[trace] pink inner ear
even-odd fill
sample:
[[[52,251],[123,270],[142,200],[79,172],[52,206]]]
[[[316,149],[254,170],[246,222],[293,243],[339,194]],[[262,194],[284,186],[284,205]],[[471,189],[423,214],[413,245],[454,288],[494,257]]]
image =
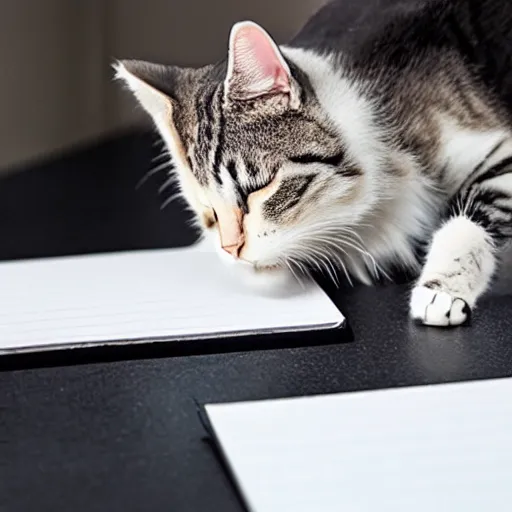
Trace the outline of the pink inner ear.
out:
[[[279,52],[267,34],[257,26],[249,25],[242,25],[233,36],[230,59],[232,57],[232,73],[228,80],[233,93],[237,96],[249,98],[272,93],[288,93],[290,89],[290,79],[288,69]]]

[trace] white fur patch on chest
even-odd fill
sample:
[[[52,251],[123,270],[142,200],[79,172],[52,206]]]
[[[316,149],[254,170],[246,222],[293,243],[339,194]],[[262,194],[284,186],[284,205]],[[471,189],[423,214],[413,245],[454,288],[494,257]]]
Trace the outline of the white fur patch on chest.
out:
[[[443,119],[440,124],[441,134],[441,141],[438,162],[439,166],[446,169],[446,181],[443,185],[447,187],[448,195],[453,195],[478,164],[482,162],[497,144],[511,136],[509,131],[501,129],[483,131],[464,128],[457,125],[453,120]]]

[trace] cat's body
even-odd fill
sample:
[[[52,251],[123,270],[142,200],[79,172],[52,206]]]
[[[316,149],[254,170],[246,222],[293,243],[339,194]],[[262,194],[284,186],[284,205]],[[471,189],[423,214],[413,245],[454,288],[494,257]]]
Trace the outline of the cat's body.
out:
[[[333,274],[336,267],[368,284],[396,265],[421,272],[411,299],[411,315],[426,324],[451,325],[463,323],[494,275],[498,256],[512,232],[512,4],[495,0],[450,0],[410,1],[388,0],[336,0],[319,11],[289,44],[277,47],[261,28],[249,22],[233,27],[228,61],[194,71],[129,61],[118,67],[118,76],[123,77],[154,120],[177,163],[183,195],[221,244],[231,262],[248,261],[253,272],[274,280],[280,268],[316,265]],[[425,262],[418,260],[418,248],[430,242]]]

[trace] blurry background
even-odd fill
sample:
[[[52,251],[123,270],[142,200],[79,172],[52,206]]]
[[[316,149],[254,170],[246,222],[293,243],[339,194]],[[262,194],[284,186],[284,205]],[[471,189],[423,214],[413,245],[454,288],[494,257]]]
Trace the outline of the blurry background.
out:
[[[111,82],[111,62],[113,58],[135,57],[185,65],[199,66],[221,59],[225,54],[230,26],[236,21],[249,18],[261,23],[280,41],[287,40],[323,1],[317,0],[89,0],[80,3],[66,0],[4,0],[0,5],[0,60],[4,66],[0,85],[0,138],[2,145],[0,168],[5,171],[36,158],[125,129],[138,119],[132,103]]]
[[[0,90],[0,259],[19,258],[188,244],[195,238],[186,228],[179,203],[172,204],[161,213],[160,206],[172,190],[159,195],[158,189],[165,179],[165,171],[152,177],[143,187],[136,189],[137,182],[154,165],[159,149],[147,118],[120,85],[112,82],[111,62],[116,58],[137,58],[198,67],[225,57],[230,27],[235,21],[251,19],[263,25],[278,42],[285,42],[325,0],[93,0],[73,2],[68,0],[5,0],[0,3],[0,60],[3,64]]]

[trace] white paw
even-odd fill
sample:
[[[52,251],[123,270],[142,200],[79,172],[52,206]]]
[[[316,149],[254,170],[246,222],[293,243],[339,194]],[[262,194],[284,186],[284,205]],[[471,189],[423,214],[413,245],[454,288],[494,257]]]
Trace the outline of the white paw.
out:
[[[471,311],[466,301],[461,298],[455,297],[446,292],[429,288],[424,286],[418,286],[413,289],[410,304],[410,314],[413,319],[425,325],[436,326],[456,326],[465,323],[470,317]]]

